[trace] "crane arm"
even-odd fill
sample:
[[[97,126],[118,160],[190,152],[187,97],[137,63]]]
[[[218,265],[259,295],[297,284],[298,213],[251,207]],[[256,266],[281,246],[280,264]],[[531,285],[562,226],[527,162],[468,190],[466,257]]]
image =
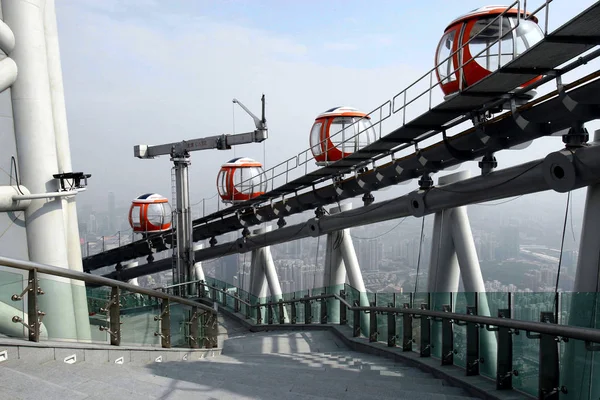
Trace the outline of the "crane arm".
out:
[[[222,150],[226,150],[231,149],[231,146],[249,143],[260,143],[268,138],[268,129],[266,123],[264,105],[264,94],[261,99],[262,103],[262,119],[259,119],[253,114],[242,104],[234,98],[233,102],[239,104],[254,120],[256,127],[255,131],[237,134],[226,134],[213,136],[158,145],[134,145],[134,156],[141,159],[151,159],[163,155],[169,155],[173,157],[182,156],[192,151],[215,149]]]

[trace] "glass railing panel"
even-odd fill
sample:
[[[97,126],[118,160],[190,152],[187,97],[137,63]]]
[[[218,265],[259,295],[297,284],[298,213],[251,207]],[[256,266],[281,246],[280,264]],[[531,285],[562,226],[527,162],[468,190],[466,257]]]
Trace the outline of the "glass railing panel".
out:
[[[46,314],[41,322],[47,331],[49,340],[64,341],[90,340],[91,332],[89,322],[89,314],[81,316],[83,318],[75,318],[74,290],[70,280],[65,278],[44,275],[40,274],[39,285],[44,294],[37,297],[38,301],[38,309]],[[77,288],[82,288],[79,284]],[[81,300],[85,301],[85,297]]]
[[[561,342],[560,349],[560,356],[561,364],[560,368],[561,386],[565,386],[568,390],[567,394],[560,393],[561,399],[600,399],[600,344],[591,344],[598,351],[594,351],[586,346],[584,342],[570,339],[567,343]],[[600,293],[594,292],[590,293],[584,292],[572,292],[570,293],[561,293],[560,299],[559,318],[562,324],[587,328],[600,329]]]
[[[413,351],[420,352],[421,336],[421,326],[422,322],[420,318],[414,318],[412,324],[413,322]],[[427,304],[430,309],[430,294],[426,292],[418,292],[413,294],[413,308],[420,309],[422,304]]]
[[[339,324],[340,320],[340,303],[338,299],[334,298],[329,298],[326,303],[327,309],[328,323]],[[335,285],[324,288],[327,294],[335,294],[339,295],[340,291],[344,290],[344,285]]]
[[[192,314],[192,309],[190,306],[177,303],[171,303],[170,310],[171,345],[171,347],[189,347],[188,338],[190,334],[188,321],[190,321]]]
[[[388,314],[386,313],[384,314],[377,314],[377,329],[378,335],[377,340],[383,342],[387,343],[388,339]],[[394,293],[377,293],[376,300],[376,305],[380,307],[389,307],[394,301]]]
[[[121,328],[121,344],[128,345],[161,346],[161,337],[154,334],[161,333],[161,322],[154,319],[161,316],[161,309],[159,301],[157,298],[138,293],[121,290],[121,302],[122,306],[120,310]],[[171,322],[171,331],[173,331],[173,325]],[[171,313],[173,312],[173,308],[171,304]]]
[[[27,284],[27,278],[20,271],[12,270],[0,270],[0,335],[5,335],[11,337],[27,339],[29,336],[29,331],[20,323],[13,322],[13,318],[17,317],[28,323],[28,316],[26,312],[26,298],[27,294],[25,294],[23,299],[14,301],[11,299],[13,295],[20,295]]]
[[[360,297],[360,292],[354,288],[349,285],[346,284],[345,287],[346,296],[346,300],[350,305],[354,306],[355,302],[355,301],[359,301]],[[347,310],[347,314],[348,324],[351,327],[355,326],[354,325],[354,318],[353,313],[351,310]]]
[[[600,398],[600,351],[592,351],[592,349],[587,348],[585,342],[572,339],[565,343],[561,341],[560,348],[560,382],[559,386],[567,388],[567,393],[560,393],[560,399],[570,400],[589,399],[596,399]],[[600,328],[600,324],[597,324],[597,328]],[[594,344],[594,346],[600,346],[600,344]]]
[[[513,368],[518,371],[518,376],[513,376],[513,387],[518,390],[522,391],[531,395],[536,396],[538,392],[539,380],[539,341],[530,339],[524,334],[513,335]],[[540,322],[540,317],[542,312],[546,312],[555,313],[555,300],[556,296],[553,292],[541,293],[530,293],[518,292],[513,294],[512,303],[512,318],[520,320]]]
[[[480,338],[479,355],[484,361],[480,365],[480,374],[487,377],[496,380],[497,348],[497,333],[489,331],[485,329],[480,329]],[[483,293],[477,294],[478,308],[478,314],[484,316],[497,317],[499,309],[507,309],[509,306],[509,301],[510,293],[503,292],[489,293]]]
[[[442,322],[440,321],[431,320],[431,356],[437,358],[441,358],[442,344]],[[430,306],[431,310],[440,311],[440,312],[444,310],[443,305],[452,305],[452,293],[431,293],[430,296],[431,305]]]
[[[297,302],[296,305],[297,315],[297,319],[296,323],[299,324],[304,324],[305,322],[305,306],[304,302]],[[296,299],[301,299],[305,296],[309,294],[309,290],[301,290],[295,292],[293,298]]]
[[[101,330],[100,327],[108,327],[108,313],[102,310],[107,305],[110,300],[111,294],[111,287],[100,287],[98,288],[86,288],[86,292],[90,329],[90,334],[92,342],[106,343],[110,343],[108,334],[105,330]]]
[[[399,314],[396,318],[396,329],[397,341],[396,339],[397,346],[402,347],[403,345],[402,340],[403,342],[403,314]],[[412,293],[396,293],[395,300],[395,307],[399,308],[403,308],[404,304],[406,303],[410,304],[412,301]]]
[[[322,305],[320,298],[315,300],[311,300],[311,304],[312,322],[317,324],[321,323],[321,303]],[[310,292],[310,296],[319,296],[326,293],[326,287],[319,287],[317,288],[313,288]]]
[[[462,368],[466,368],[467,346],[466,327],[457,324],[453,324],[453,342],[456,353],[453,358],[454,360],[454,364]],[[476,299],[477,295],[475,293],[461,292],[453,293],[453,312],[459,314],[466,314],[468,306],[476,306]]]

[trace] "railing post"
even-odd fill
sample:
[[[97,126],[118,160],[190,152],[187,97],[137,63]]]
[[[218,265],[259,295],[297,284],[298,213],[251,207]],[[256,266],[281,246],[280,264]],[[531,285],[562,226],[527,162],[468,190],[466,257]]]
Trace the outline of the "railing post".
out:
[[[274,321],[273,316],[273,306],[270,300],[267,304],[267,320],[269,325],[272,325]]]
[[[347,308],[344,302],[340,301],[340,313],[339,311],[340,319],[340,325],[345,325],[347,322]],[[344,290],[340,290],[340,298],[344,300],[346,299],[346,294]]]
[[[361,325],[360,310],[353,310],[353,337],[360,337],[361,331]],[[354,307],[359,307],[360,305],[359,300],[355,300],[354,303]]]
[[[539,351],[539,388],[538,395],[540,399],[549,400],[558,400],[560,391],[565,390],[559,387],[560,383],[559,374],[559,345],[560,341],[557,341],[554,336],[541,334],[540,336]],[[555,323],[553,312],[541,312],[540,321],[546,323]]]
[[[224,285],[222,293],[222,305],[226,307],[227,305],[227,289]]]
[[[309,295],[305,295],[304,305],[305,311],[305,324],[310,324],[312,321],[312,309],[311,305],[310,300],[306,299],[310,296]]]
[[[467,339],[466,348],[467,353],[466,356],[466,375],[469,376],[479,375],[479,364],[485,361],[479,357],[479,342],[480,328],[478,324],[470,322],[466,324],[466,341]],[[477,315],[477,305],[473,306],[467,306],[467,315]],[[478,304],[476,300],[474,304]]]
[[[441,365],[453,365],[453,357],[455,353],[453,341],[453,321],[445,317],[442,321],[442,354]],[[442,307],[444,312],[451,312],[451,305],[443,305]]]
[[[198,339],[198,307],[192,307],[190,319],[189,323],[189,332],[188,343],[190,348],[199,348]]]
[[[211,289],[211,298],[213,302],[218,302],[216,287],[214,286],[212,286]]]
[[[387,315],[388,339],[387,344],[388,342],[388,347],[395,347],[396,345],[396,313],[390,311]],[[388,307],[393,308],[395,303],[395,301],[393,302],[388,304]]]
[[[420,353],[420,357],[430,357],[431,353],[431,336],[430,331],[431,329],[430,318],[425,316],[420,317],[421,322]],[[420,308],[423,310],[428,310],[430,305],[426,303],[422,303]]]
[[[111,295],[113,302],[110,308],[109,314],[110,322],[110,330],[113,334],[110,335],[111,339],[111,345],[119,346],[121,337],[120,318],[120,289],[117,287],[112,287],[111,291]]]
[[[327,324],[328,320],[327,305],[327,298],[323,297],[320,300],[320,320],[321,324]],[[325,293],[321,293],[322,296],[325,296]]]
[[[204,323],[205,331],[205,348],[210,349],[218,346],[217,339],[217,315],[210,312],[206,312],[202,315],[205,321]]]
[[[413,336],[412,329],[412,315],[409,313],[403,313],[403,336],[402,347],[403,351],[412,351]],[[410,309],[411,305],[410,303],[404,303],[403,306],[404,309]]]
[[[284,304],[282,299],[279,299],[278,303],[279,321],[280,324],[285,324],[285,323]]]
[[[204,280],[201,280],[199,283],[199,296],[200,298],[204,298],[206,294],[205,291],[205,284]]]
[[[162,348],[171,348],[170,337],[171,332],[170,315],[170,304],[169,299],[162,299],[161,306],[161,314],[158,320],[160,320],[161,330],[160,337],[161,335],[161,344]]]
[[[512,375],[519,375],[513,371],[513,348],[512,331],[510,328],[502,327],[497,327],[498,335],[497,360],[497,390],[508,390],[512,389]],[[508,309],[498,309],[498,318],[511,318],[511,311],[509,307]]]
[[[29,271],[29,282],[30,288],[28,292],[28,322],[30,327],[29,332],[29,340],[35,342],[39,342],[40,330],[40,321],[39,316],[44,314],[39,312],[38,307],[37,294],[44,294],[38,286],[38,282],[37,271],[34,269]]]
[[[262,313],[260,303],[260,301],[257,301],[256,305],[257,315],[257,323],[258,325],[262,324]]]
[[[237,290],[236,291],[234,294],[234,312],[239,312],[240,310],[239,294]]]
[[[291,307],[291,324],[296,324],[297,320],[297,302],[292,302],[290,303]],[[295,300],[295,295],[294,298]]]
[[[377,342],[378,334],[377,318],[377,314],[375,311],[371,310],[369,316],[369,342]],[[370,302],[370,306],[372,307],[376,307],[376,302]]]
[[[245,317],[246,319],[250,319],[251,317],[251,307],[250,298],[249,296],[246,300],[247,304],[245,304]]]

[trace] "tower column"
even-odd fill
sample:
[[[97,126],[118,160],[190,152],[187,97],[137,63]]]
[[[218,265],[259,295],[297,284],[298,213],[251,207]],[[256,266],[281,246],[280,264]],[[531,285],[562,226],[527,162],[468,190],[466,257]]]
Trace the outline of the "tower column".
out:
[[[478,314],[484,316],[491,316],[490,309],[485,291],[484,283],[468,216],[466,206],[463,206],[452,209],[450,220],[453,244],[458,260],[465,293],[478,293],[477,297],[478,301]],[[496,370],[497,350],[496,333],[485,330],[480,332],[482,344],[479,348],[483,349],[481,356],[485,359],[486,368],[490,368],[494,374]],[[470,175],[467,170],[463,179],[467,179]],[[466,310],[459,310],[459,312],[466,312]]]
[[[58,167],[58,173],[64,173],[74,172],[72,168],[66,111],[59,45],[56,13],[54,0],[46,0],[44,10],[44,27],[48,65],[48,71],[50,87]],[[62,199],[62,203],[67,249],[68,266],[72,271],[83,272],[78,220],[75,196]],[[87,341],[91,340],[91,335],[86,291],[84,282],[77,280],[71,280],[72,285],[73,299],[78,339]]]
[[[341,249],[342,241],[345,235],[350,235],[350,229],[344,229],[344,230],[332,232],[327,234],[326,245],[325,265],[324,272],[324,286],[338,294],[340,290],[344,289],[344,285],[347,277],[346,270]],[[332,323],[339,323],[339,301],[335,299],[331,298],[327,300],[328,308],[328,320]],[[351,203],[345,203],[338,207],[331,207],[328,212],[332,215],[349,210],[353,207]]]
[[[15,34],[16,46],[11,56],[19,67],[19,75],[11,90],[16,143],[20,173],[24,185],[34,194],[59,191],[59,182],[52,176],[58,173],[57,151],[49,76],[43,13],[45,2],[40,0],[11,0],[2,2],[4,20]],[[25,212],[26,230],[29,260],[69,269],[64,216],[63,218],[62,199],[39,199],[33,200]],[[73,292],[70,280],[41,274],[40,285],[46,294],[39,298],[39,309],[46,313],[44,320],[50,338],[77,339],[77,333]]]

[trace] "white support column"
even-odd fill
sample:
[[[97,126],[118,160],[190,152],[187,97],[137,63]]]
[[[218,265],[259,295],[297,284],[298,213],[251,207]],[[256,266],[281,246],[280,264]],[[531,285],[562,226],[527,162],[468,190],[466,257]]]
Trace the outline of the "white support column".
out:
[[[270,293],[274,302],[277,302],[283,299],[282,291],[276,269],[273,261],[272,254],[270,250],[270,246],[262,248],[260,264],[261,264],[265,273]],[[287,323],[289,320],[286,307],[284,307],[284,318]],[[272,231],[272,226],[267,226],[261,233]],[[280,316],[277,305],[274,309],[275,315]],[[276,319],[278,323],[278,318],[276,318]]]
[[[447,209],[435,213],[429,266],[427,291],[432,294],[430,307],[434,310],[441,310],[444,304],[456,304],[450,300],[453,293],[458,292],[460,273],[457,257],[452,238],[452,217],[453,209]],[[440,177],[437,182],[439,186],[450,184],[462,180],[469,178],[469,171],[460,171],[460,172]],[[442,328],[440,324],[432,324],[431,329],[431,337],[432,343],[441,343]],[[459,310],[459,312],[464,312],[464,310]]]
[[[134,261],[123,265],[123,270],[137,267],[139,264],[139,262],[138,261]],[[138,278],[134,278],[127,280],[127,283],[137,286],[139,286]]]
[[[344,285],[347,277],[346,270],[341,249],[341,245],[344,235],[350,236],[350,229],[343,229],[345,230],[332,232],[327,234],[325,263],[323,285],[328,288],[333,288],[339,295],[339,290],[344,289]],[[330,323],[339,323],[339,307],[338,300],[334,299],[328,299],[328,319]],[[338,207],[334,207],[330,208],[329,213],[333,215],[341,212],[350,210],[352,207],[352,203],[345,203]]]
[[[193,275],[192,280],[196,281],[201,280],[206,280],[201,261],[199,261],[194,263],[193,270]],[[195,252],[199,250],[202,250],[204,246],[200,243],[196,243],[198,244],[194,244],[193,251]]]
[[[453,209],[450,220],[452,229],[452,237],[454,246],[458,260],[462,277],[464,289],[465,293],[478,293],[478,315],[485,316],[491,316],[486,294],[484,283],[468,217],[466,206],[462,206]],[[496,368],[497,352],[497,342],[495,333],[485,330],[481,330],[481,338],[482,344],[480,348],[485,350],[481,355],[484,359],[487,366],[493,370],[495,375]]]
[[[432,244],[428,276],[428,286],[427,291],[430,293],[450,293],[458,291],[459,284],[460,272],[457,257],[452,238],[452,209],[448,209],[434,214],[434,228],[432,236]],[[469,178],[469,171],[463,171],[438,178],[438,185],[442,186]]]
[[[62,73],[55,6],[55,0],[46,0],[44,9],[44,27],[48,67],[48,72],[54,128],[58,169],[59,173],[73,172],[71,159]],[[77,212],[75,196],[62,198],[62,203],[67,249],[68,264],[70,269],[79,272],[83,272]],[[74,307],[78,339],[87,341],[91,340],[91,336],[85,284],[81,281],[71,280],[72,286]]]
[[[340,248],[344,264],[348,275],[349,285],[360,292],[359,306],[370,306],[361,271],[351,237],[349,228],[342,231],[342,236]],[[368,315],[362,312],[361,325],[361,329],[364,335],[368,337],[369,333],[370,320]],[[350,314],[347,318],[353,318]]]
[[[52,104],[44,28],[44,17],[43,13],[45,2],[41,0],[11,0],[2,2],[4,20],[13,31],[17,43],[11,56],[19,67],[19,75],[11,90],[16,141],[20,173],[24,185],[33,193],[55,192],[59,190],[59,182],[52,177],[58,170]],[[48,200],[35,198],[25,212],[27,240],[30,260],[64,268],[69,268],[64,220],[61,199]],[[38,299],[40,310],[46,313],[44,323],[48,330],[49,338],[74,339],[78,337],[77,333],[73,293],[69,279],[59,278],[42,275],[40,279],[40,285],[46,294]]]
[[[565,293],[562,298],[564,302],[569,302],[568,325],[590,328],[597,328],[596,322],[599,302],[600,282],[600,254],[598,250],[600,246],[600,184],[588,186],[586,196],[583,219],[573,293]],[[595,376],[600,368],[600,356],[595,352],[587,351],[583,342],[572,340],[565,344],[565,359],[560,372],[568,388],[572,388],[568,394],[574,398],[600,398],[600,388],[596,385],[590,384],[596,380]],[[595,130],[594,135],[594,142],[600,140],[600,130]],[[593,387],[592,392],[587,393],[587,387]],[[581,365],[581,368],[573,368],[572,365]]]
[[[18,316],[22,318],[25,324],[29,324],[29,320],[27,312],[23,311],[1,301],[0,302],[0,334],[6,335],[13,338],[21,338],[26,339],[29,337],[29,333],[25,327],[19,323],[13,323],[11,318]],[[43,321],[40,327],[40,339],[48,339],[48,334],[47,329]]]
[[[256,250],[252,251],[252,258],[250,275],[251,275],[250,287],[249,291],[251,295],[263,298],[267,296],[267,279],[262,261],[264,258],[263,252],[265,248],[261,248]],[[263,233],[263,229],[261,228],[253,231],[254,235]]]

